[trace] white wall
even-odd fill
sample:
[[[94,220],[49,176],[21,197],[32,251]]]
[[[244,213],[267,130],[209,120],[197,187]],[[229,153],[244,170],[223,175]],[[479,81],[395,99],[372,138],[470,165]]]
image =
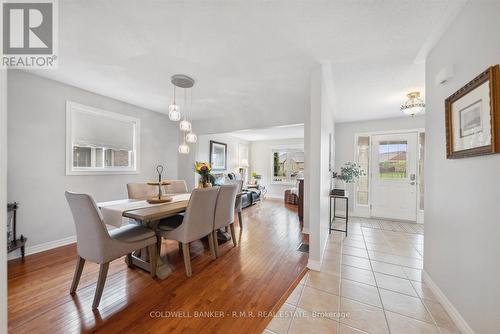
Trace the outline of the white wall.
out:
[[[6,251],[7,247],[6,240],[6,227],[7,187],[7,70],[0,70],[0,209],[0,280],[0,333],[7,333],[7,258]]]
[[[355,147],[354,145],[355,135],[360,133],[384,131],[396,131],[410,129],[425,128],[425,116],[420,116],[410,117],[406,116],[404,117],[399,117],[356,122],[338,123],[335,124],[335,144],[336,148],[335,155],[335,165],[338,170],[347,162],[355,162],[357,158],[355,155]],[[349,206],[350,211],[353,211],[355,194],[353,192],[351,195]],[[338,210],[346,210],[343,201],[338,201]]]
[[[222,173],[226,174],[231,172],[238,173],[239,165],[239,144],[248,145],[249,162],[251,159],[251,153],[250,142],[238,138],[227,134],[222,134],[200,135],[199,134],[197,143],[191,146],[190,154],[182,156],[179,162],[179,178],[185,179],[188,185],[188,188],[194,188],[198,179],[197,175],[194,171],[194,165],[195,161],[205,162],[209,162],[210,148],[210,142],[211,140],[227,144],[227,169],[223,171],[215,171],[212,173]]]
[[[474,331],[481,334],[498,333],[500,326],[500,289],[499,285],[500,269],[499,263],[500,253],[500,154],[453,160],[446,160],[444,100],[488,67],[500,63],[500,39],[498,33],[500,29],[500,1],[469,1],[427,58],[426,75],[427,108],[426,119],[426,176],[424,269]],[[452,64],[455,68],[455,75],[449,82],[438,87],[434,85],[435,76],[442,68]]]
[[[267,190],[267,196],[274,197],[284,198],[284,191],[291,188],[293,186],[285,185],[271,184],[273,174],[272,163],[272,149],[281,146],[304,146],[304,138],[295,138],[291,139],[270,140],[256,141],[251,141],[251,164],[250,173],[255,172],[263,176],[259,183],[265,186]]]
[[[329,133],[334,134],[334,91],[331,67],[327,64],[317,65],[312,72],[311,77],[310,107],[305,124],[305,197],[304,228],[309,228],[309,240],[310,246],[308,268],[315,270],[320,269],[324,251],[328,237],[329,229],[328,219],[329,211],[329,195],[331,179],[329,169]]]
[[[9,71],[8,82],[8,200],[20,202],[18,218],[18,232],[28,237],[28,250],[34,246],[73,236],[75,232],[71,214],[64,196],[64,190],[89,193],[99,202],[127,197],[126,183],[147,181],[156,178],[155,166],[162,163],[166,168],[165,177],[173,178],[177,177],[177,161],[178,131],[175,123],[169,121],[167,116],[85,91],[81,89],[20,71]],[[139,174],[127,175],[65,176],[65,103],[68,100],[110,111],[141,118],[141,157]]]

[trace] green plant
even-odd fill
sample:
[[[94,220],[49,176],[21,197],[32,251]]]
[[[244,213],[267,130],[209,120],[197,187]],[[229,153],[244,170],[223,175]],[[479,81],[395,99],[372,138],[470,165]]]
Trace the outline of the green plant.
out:
[[[252,178],[257,179],[261,179],[262,177],[262,175],[255,173],[257,172],[252,172]]]
[[[359,177],[366,176],[365,172],[361,167],[361,166],[355,163],[352,162],[348,162],[344,164],[344,166],[340,168],[340,173],[334,172],[333,171],[332,177],[340,180],[346,183],[353,183],[359,179]]]

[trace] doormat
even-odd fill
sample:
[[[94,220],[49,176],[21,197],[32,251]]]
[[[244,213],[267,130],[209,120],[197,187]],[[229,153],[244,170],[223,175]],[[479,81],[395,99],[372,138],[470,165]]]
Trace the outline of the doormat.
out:
[[[306,253],[309,253],[309,244],[307,244],[301,243],[297,249],[298,251]]]

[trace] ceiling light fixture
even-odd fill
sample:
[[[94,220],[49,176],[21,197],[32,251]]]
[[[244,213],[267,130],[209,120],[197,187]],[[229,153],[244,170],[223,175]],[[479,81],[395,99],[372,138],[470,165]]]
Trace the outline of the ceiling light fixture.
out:
[[[416,91],[415,92],[411,92],[407,94],[408,100],[401,105],[400,109],[405,115],[414,116],[418,114],[423,113],[425,110],[425,105],[424,101],[420,96],[420,92]]]
[[[183,108],[185,109],[184,116],[183,120],[179,123],[179,127],[182,132],[183,142],[178,148],[178,152],[181,154],[189,154],[190,148],[186,143],[186,141],[189,143],[196,143],[197,137],[192,131],[192,125],[188,118],[188,114],[189,108],[187,108],[187,89],[192,88],[195,82],[192,78],[186,75],[176,74],[171,77],[171,82],[174,86],[174,102],[169,108],[169,119],[173,121],[179,121],[182,117],[178,107],[175,103],[175,91],[176,87],[184,88],[184,104]],[[192,106],[192,89],[191,91],[191,108]]]

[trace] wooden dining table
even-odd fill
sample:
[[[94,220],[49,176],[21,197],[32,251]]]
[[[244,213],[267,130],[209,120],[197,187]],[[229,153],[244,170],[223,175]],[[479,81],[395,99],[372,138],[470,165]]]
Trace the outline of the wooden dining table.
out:
[[[190,194],[182,194],[180,195],[173,195],[171,202],[152,205],[148,205],[146,201],[142,201],[146,207],[140,208],[136,208],[128,210],[124,210],[122,214],[123,217],[132,219],[138,222],[142,225],[155,231],[158,223],[162,219],[174,216],[185,211],[189,202]],[[146,248],[135,252],[129,257],[125,259],[128,265],[133,265],[149,272],[150,270],[150,256]],[[159,253],[159,248],[156,253],[157,261],[156,276],[161,279],[168,277],[172,271],[168,261],[167,257],[162,258]],[[129,204],[137,207],[139,200],[129,199],[124,199],[108,202],[97,203],[97,206],[102,210],[103,207],[109,207],[115,205],[125,207]]]
[[[166,218],[174,216],[185,211],[189,203],[190,193],[185,194],[171,195],[173,201],[164,203],[151,205],[144,201],[132,199],[126,199],[97,203],[98,208],[117,206],[125,207],[129,204],[134,209],[123,210],[122,216],[126,218],[132,219],[138,222],[143,226],[147,227],[155,231],[160,220]],[[135,252],[129,257],[125,259],[126,263],[140,268],[146,271],[150,272],[150,256],[147,249],[142,249]],[[156,252],[157,261],[156,276],[161,279],[167,278],[171,273],[173,269],[170,265],[167,257],[161,257],[159,248]],[[138,202],[144,202],[144,207],[136,208],[142,204]],[[238,193],[237,198],[243,195]]]

